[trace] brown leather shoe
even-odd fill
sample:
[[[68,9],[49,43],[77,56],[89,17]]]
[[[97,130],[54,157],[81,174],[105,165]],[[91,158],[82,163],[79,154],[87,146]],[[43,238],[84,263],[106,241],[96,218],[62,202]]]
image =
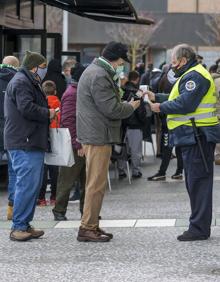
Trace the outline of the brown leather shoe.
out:
[[[26,241],[32,239],[32,238],[31,234],[26,231],[18,230],[13,230],[10,234],[10,240],[15,241]]]
[[[32,239],[36,239],[44,235],[44,231],[42,230],[37,230],[33,228],[35,227],[31,226],[27,229],[27,232],[32,235],[31,236]]]
[[[113,234],[105,232],[104,230],[99,227],[98,226],[97,231],[100,232],[102,234],[107,236],[111,239],[113,239]]]
[[[107,236],[103,234],[96,230],[92,230],[86,229],[80,227],[79,230],[78,234],[77,239],[79,242],[106,242],[110,241],[110,237]]]

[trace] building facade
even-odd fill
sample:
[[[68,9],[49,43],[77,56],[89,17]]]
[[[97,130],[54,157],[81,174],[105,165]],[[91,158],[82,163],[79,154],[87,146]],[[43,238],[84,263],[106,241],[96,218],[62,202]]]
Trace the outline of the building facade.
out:
[[[7,55],[15,55],[21,60],[23,57],[26,50],[29,50],[42,53],[44,55],[49,59],[54,58],[60,58],[62,47],[62,10],[47,6],[41,2],[36,0],[1,0],[0,11],[0,59]]]

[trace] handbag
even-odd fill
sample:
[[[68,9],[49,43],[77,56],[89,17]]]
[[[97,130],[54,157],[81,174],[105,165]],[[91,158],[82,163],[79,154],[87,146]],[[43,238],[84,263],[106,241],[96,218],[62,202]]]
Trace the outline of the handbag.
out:
[[[49,129],[50,141],[50,152],[46,152],[45,155],[44,163],[48,165],[63,166],[72,167],[75,163],[73,151],[72,147],[71,136],[68,128],[51,128]]]

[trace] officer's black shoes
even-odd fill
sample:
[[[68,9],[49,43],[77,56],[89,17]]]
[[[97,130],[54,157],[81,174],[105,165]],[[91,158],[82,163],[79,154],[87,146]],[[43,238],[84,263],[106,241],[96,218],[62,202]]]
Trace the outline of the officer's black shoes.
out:
[[[165,181],[166,179],[166,178],[165,174],[163,174],[159,172],[156,173],[156,174],[152,176],[147,178],[149,182],[150,181]]]
[[[196,235],[188,231],[185,231],[183,234],[178,236],[177,239],[177,240],[182,241],[193,241],[202,240],[206,240],[210,237],[209,236],[203,235]]]
[[[183,177],[182,173],[176,172],[175,174],[170,177],[173,179],[178,180],[182,180],[183,178]]]

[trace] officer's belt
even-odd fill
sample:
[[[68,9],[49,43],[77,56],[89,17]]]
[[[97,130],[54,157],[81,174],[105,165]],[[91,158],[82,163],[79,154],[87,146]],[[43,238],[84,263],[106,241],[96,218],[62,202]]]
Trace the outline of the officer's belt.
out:
[[[213,112],[206,113],[194,115],[189,115],[180,117],[168,118],[167,121],[189,121],[189,119],[194,118],[195,120],[199,120],[201,119],[214,117],[216,116],[216,112],[215,111]]]

